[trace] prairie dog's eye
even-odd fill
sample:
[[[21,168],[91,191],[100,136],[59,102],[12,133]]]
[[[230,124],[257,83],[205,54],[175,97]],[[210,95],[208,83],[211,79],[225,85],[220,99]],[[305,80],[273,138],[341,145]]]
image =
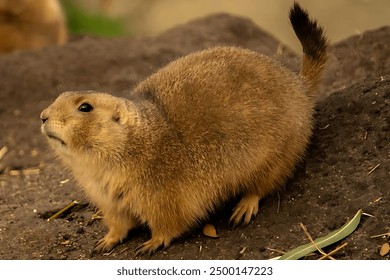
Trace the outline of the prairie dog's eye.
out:
[[[80,105],[78,109],[79,111],[84,112],[89,112],[93,110],[93,107],[88,103],[84,103]]]

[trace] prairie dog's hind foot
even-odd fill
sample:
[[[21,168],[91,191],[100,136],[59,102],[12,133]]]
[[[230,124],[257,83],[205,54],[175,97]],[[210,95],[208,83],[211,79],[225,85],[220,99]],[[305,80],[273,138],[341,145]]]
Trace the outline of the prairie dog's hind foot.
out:
[[[235,226],[239,225],[241,223],[245,225],[249,223],[251,219],[257,215],[259,206],[260,196],[255,194],[251,194],[243,197],[239,203],[236,206],[233,211],[233,213],[229,221]]]
[[[136,248],[135,252],[136,256],[142,255],[147,254],[145,255],[150,255],[160,248],[165,248],[169,246],[171,241],[172,240],[167,240],[161,237],[152,237],[151,239],[143,243],[139,246]]]

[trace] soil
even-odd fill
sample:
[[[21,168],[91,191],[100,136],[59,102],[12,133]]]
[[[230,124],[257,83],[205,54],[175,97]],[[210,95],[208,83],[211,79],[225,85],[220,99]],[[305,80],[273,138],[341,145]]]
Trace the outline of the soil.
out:
[[[122,96],[127,94],[135,84],[170,61],[193,51],[217,45],[233,45],[245,47],[274,57],[294,71],[298,72],[301,56],[289,50],[249,20],[224,14],[218,14],[190,22],[154,37],[142,38],[104,38],[78,37],[63,46],[3,55],[0,59],[0,148],[7,147],[8,151],[0,160],[0,259],[135,259],[134,249],[151,235],[146,227],[130,233],[128,239],[109,254],[90,254],[94,245],[105,233],[106,229],[100,219],[91,219],[97,210],[90,205],[71,176],[51,155],[46,143],[40,133],[39,113],[53,101],[60,92],[70,90],[99,90]],[[382,256],[378,252],[382,244],[389,241],[389,236],[374,238],[370,236],[390,232],[390,109],[390,27],[382,27],[332,45],[329,64],[324,79],[315,117],[316,128],[304,162],[297,169],[294,176],[285,187],[262,201],[259,214],[247,227],[229,228],[228,221],[235,199],[211,215],[209,220],[217,229],[220,238],[215,239],[204,236],[201,228],[196,228],[176,241],[168,248],[149,256],[136,257],[145,259],[267,259],[280,255],[275,250],[286,251],[309,242],[298,224],[303,223],[314,238],[322,236],[342,226],[360,209],[373,216],[364,215],[357,230],[344,240],[348,245],[333,255],[337,259],[390,259],[390,255]],[[76,199],[80,203],[50,223],[46,218]],[[306,258],[315,259],[321,255],[316,254]],[[324,250],[330,251],[340,243]]]

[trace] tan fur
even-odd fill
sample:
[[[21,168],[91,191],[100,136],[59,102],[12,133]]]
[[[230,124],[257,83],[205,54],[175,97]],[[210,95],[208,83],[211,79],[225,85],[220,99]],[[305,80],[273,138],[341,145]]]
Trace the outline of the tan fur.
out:
[[[0,53],[10,52],[18,50],[33,49],[38,49],[47,46],[64,44],[67,40],[67,29],[64,16],[58,0],[0,0]]]
[[[257,213],[259,200],[279,186],[283,185],[303,156],[312,131],[314,100],[306,94],[316,85],[306,77],[300,77],[264,56],[245,49],[230,47],[218,47],[188,55],[171,63],[139,84],[125,100],[105,93],[89,92],[70,92],[60,95],[55,102],[41,113],[42,131],[66,166],[70,168],[87,195],[103,212],[109,232],[97,245],[96,250],[108,250],[124,239],[130,230],[142,223],[146,223],[152,231],[152,238],[138,248],[138,253],[151,252],[162,246],[168,246],[172,240],[189,230],[223,202],[236,195],[244,197],[235,209],[231,219],[233,223],[248,222]],[[83,111],[88,104],[92,106],[88,112]]]

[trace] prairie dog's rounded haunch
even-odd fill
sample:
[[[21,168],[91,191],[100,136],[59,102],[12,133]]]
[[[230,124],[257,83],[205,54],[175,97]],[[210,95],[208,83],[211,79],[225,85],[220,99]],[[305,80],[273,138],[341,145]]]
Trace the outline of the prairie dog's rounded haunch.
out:
[[[65,43],[67,39],[67,32],[66,21],[60,5],[59,0],[0,0],[0,53],[12,52],[17,50],[36,49],[52,45],[59,45]]]
[[[259,200],[285,182],[303,156],[312,131],[315,93],[326,59],[327,44],[321,28],[295,3],[290,12],[290,20],[305,52],[300,75],[294,74],[269,58],[246,49],[231,47],[218,47],[194,53],[172,62],[139,84],[126,99],[99,92],[67,92],[62,94],[41,114],[42,132],[48,139],[55,152],[72,172],[90,200],[103,211],[104,221],[109,229],[108,234],[97,243],[96,250],[110,250],[127,236],[128,231],[142,223],[148,224],[153,237],[138,248],[138,253],[152,252],[162,246],[168,246],[172,240],[189,230],[223,202],[236,195],[243,196],[230,217],[233,223],[248,223],[253,215],[257,214]]]

